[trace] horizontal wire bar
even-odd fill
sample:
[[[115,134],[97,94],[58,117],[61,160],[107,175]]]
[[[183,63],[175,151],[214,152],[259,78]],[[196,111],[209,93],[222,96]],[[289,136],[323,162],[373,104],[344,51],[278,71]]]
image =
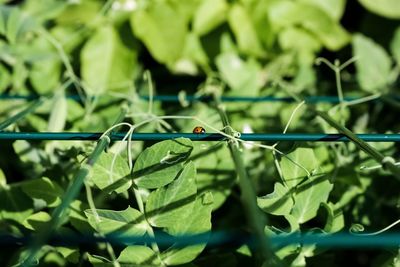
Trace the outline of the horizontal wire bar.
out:
[[[279,134],[269,134],[265,133],[261,134],[256,134],[242,133],[239,139],[245,141],[269,141],[273,142],[284,141],[300,141],[323,142],[346,142],[350,141],[345,135],[337,133],[333,134],[327,134],[323,133],[315,134],[293,133]],[[75,140],[86,141],[94,141],[99,139],[103,133],[93,132],[0,132],[0,140],[62,140],[71,141]],[[186,133],[133,133],[132,140],[143,141],[157,141],[168,140],[182,137],[191,139],[193,141],[217,141],[226,140],[227,137],[217,133],[204,133],[200,134]],[[357,134],[358,137],[363,140],[369,142],[400,142],[400,134]],[[112,134],[110,137],[112,141],[117,141],[121,140],[126,136],[127,132],[118,132]]]
[[[246,96],[221,96],[221,101],[224,102],[285,102],[290,103],[297,101],[291,97],[263,96],[254,97]],[[179,102],[183,100],[191,102],[199,101],[204,102],[208,102],[213,101],[213,98],[209,96],[201,96],[189,95],[180,98],[176,95],[156,95],[151,98],[155,101],[168,102]],[[308,103],[339,103],[340,99],[336,96],[308,96],[303,99]],[[33,100],[41,97],[39,95],[20,95],[0,94],[0,100]],[[363,97],[355,97],[345,97],[342,99],[346,102],[362,99]],[[79,95],[67,95],[66,97],[80,102],[81,98]],[[146,95],[141,95],[140,98],[144,100],[150,100],[150,97]],[[395,99],[400,100],[400,96],[395,95],[390,97]],[[370,101],[376,101],[380,99],[378,98]]]
[[[178,247],[200,244],[206,244],[210,247],[214,246],[250,244],[254,245],[254,237],[244,233],[222,231],[217,232],[209,232],[191,235],[173,236],[167,235],[161,232],[154,237],[146,236],[138,236],[119,234],[111,234],[104,236],[97,236],[86,234],[76,235],[78,234],[66,235],[53,235],[48,243],[54,245],[75,246],[85,244],[91,244],[107,242],[116,245],[146,244],[155,242],[160,245],[167,246],[174,245]],[[400,233],[385,233],[377,235],[358,235],[342,232],[340,233],[327,234],[307,233],[297,233],[274,235],[269,236],[269,241],[274,248],[282,247],[293,244],[312,245],[329,248],[379,248],[400,247]],[[16,236],[8,234],[0,234],[0,246],[8,246],[12,244],[22,246],[28,244],[36,236]]]

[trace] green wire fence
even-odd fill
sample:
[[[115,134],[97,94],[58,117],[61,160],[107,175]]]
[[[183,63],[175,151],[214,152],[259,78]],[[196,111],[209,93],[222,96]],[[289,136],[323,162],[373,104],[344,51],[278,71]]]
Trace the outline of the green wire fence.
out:
[[[293,103],[297,101],[291,97],[263,96],[257,96],[253,97],[247,96],[221,96],[220,99],[221,102],[280,102]],[[184,101],[193,102],[197,101],[204,102],[209,102],[213,101],[213,97],[205,96],[187,95],[180,97],[176,95],[155,95],[151,97],[147,95],[139,95],[139,98],[143,100],[149,100],[165,102],[177,102]],[[340,103],[340,99],[336,96],[308,96],[304,97],[305,103]],[[38,95],[34,95],[0,94],[0,100],[34,100],[39,98],[43,96]],[[395,100],[400,100],[400,95],[389,95],[385,96],[381,96],[369,101],[380,101],[384,99],[389,98]],[[364,97],[358,96],[349,96],[347,97],[343,97],[343,101],[346,102],[361,100]],[[66,96],[66,98],[78,101],[82,101],[82,97],[78,95],[71,94]]]
[[[17,122],[29,114],[34,112],[43,102],[43,97],[31,95],[9,95],[1,94],[0,100],[33,100],[33,102],[20,112],[0,123],[0,140],[66,140],[99,141],[96,147],[83,166],[76,175],[67,191],[61,204],[53,211],[52,218],[46,231],[40,232],[38,236],[13,236],[6,233],[0,233],[0,247],[11,244],[18,245],[30,245],[30,252],[24,265],[30,266],[34,258],[41,246],[47,243],[54,243],[68,245],[78,245],[83,242],[104,242],[126,244],[155,242],[165,245],[179,244],[186,245],[205,243],[209,245],[221,245],[236,242],[243,244],[266,242],[273,248],[294,244],[313,245],[335,248],[354,247],[400,247],[400,233],[394,233],[374,235],[356,235],[348,233],[321,234],[313,233],[302,234],[297,233],[270,235],[264,241],[253,235],[230,232],[209,232],[195,235],[175,236],[169,236],[157,235],[152,237],[146,236],[129,236],[117,235],[77,237],[73,236],[61,237],[55,234],[68,206],[80,191],[90,167],[94,165],[97,159],[111,141],[120,141],[128,134],[124,132],[110,132],[109,134],[85,132],[15,132],[3,131],[9,126]],[[339,142],[355,141],[360,142],[400,142],[400,134],[363,134],[351,135],[344,131],[340,133],[291,133],[279,134],[259,133],[253,134],[243,133],[235,137],[244,141],[258,141],[275,142],[282,141]],[[217,133],[194,134],[190,133],[132,133],[131,140],[145,140],[158,141],[183,137],[196,141],[220,141],[227,140],[227,136]],[[276,97],[272,96],[256,97],[245,97],[223,96],[217,101],[228,102],[296,102],[292,97]],[[308,103],[317,103],[321,102],[334,103],[340,103],[339,98],[328,96],[311,96],[303,99]],[[140,96],[141,99],[168,102],[180,102],[182,98],[170,95],[158,95],[153,97],[145,96]],[[216,100],[212,97],[188,95],[182,99],[189,102],[198,101],[211,102]],[[126,113],[123,109],[115,122],[119,124],[124,118]],[[360,99],[359,97],[345,97],[343,101],[354,101]],[[80,101],[81,97],[69,94],[68,98]],[[400,96],[393,96],[393,100],[400,100]],[[227,120],[226,114],[220,115]],[[380,97],[372,101],[382,100]]]

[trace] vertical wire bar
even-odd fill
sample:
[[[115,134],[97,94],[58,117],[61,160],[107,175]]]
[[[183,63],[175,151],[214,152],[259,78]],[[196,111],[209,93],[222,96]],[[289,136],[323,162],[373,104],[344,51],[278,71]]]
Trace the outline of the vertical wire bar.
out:
[[[261,260],[260,265],[265,264],[265,266],[275,265],[280,265],[277,259],[275,258],[268,240],[265,234],[264,229],[266,223],[266,219],[259,208],[256,201],[257,197],[250,179],[248,175],[240,152],[236,144],[228,141],[228,144],[231,156],[234,162],[236,171],[239,178],[239,185],[241,193],[241,199],[243,207],[245,210],[248,223],[251,228],[252,228],[259,254],[257,260]],[[233,133],[230,127],[227,115],[224,110],[220,107],[220,103],[218,99],[216,99],[216,108],[220,116],[222,122],[227,134],[232,135]]]
[[[69,207],[71,203],[77,196],[81,190],[85,179],[93,165],[95,164],[98,158],[104,151],[110,143],[110,137],[113,132],[111,130],[108,134],[100,138],[94,150],[90,155],[87,160],[79,170],[75,176],[71,184],[68,188],[63,197],[63,199],[60,205],[56,207],[51,215],[51,219],[48,224],[38,235],[31,245],[31,247],[27,257],[21,266],[32,266],[35,259],[35,257],[40,250],[42,245],[46,243],[57,228],[61,225]],[[115,122],[114,125],[119,123],[123,121],[127,112],[127,108],[123,108],[121,112]]]
[[[11,117],[0,123],[0,131],[4,130],[5,129],[9,126],[15,123],[26,116],[35,111],[39,106],[43,104],[44,100],[45,99],[41,98],[37,100],[36,100],[27,107],[18,113]]]

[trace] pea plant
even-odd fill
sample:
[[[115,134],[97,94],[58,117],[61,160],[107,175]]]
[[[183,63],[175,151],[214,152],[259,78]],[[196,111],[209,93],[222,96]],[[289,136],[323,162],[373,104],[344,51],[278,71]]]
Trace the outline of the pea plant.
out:
[[[387,245],[384,241],[395,239],[399,221],[399,150],[395,142],[366,142],[358,133],[379,134],[394,138],[399,130],[395,115],[399,106],[398,88],[400,55],[399,6],[391,1],[236,0],[158,0],[88,0],[74,1],[40,0],[11,1],[3,0],[0,4],[0,242],[0,264],[6,266],[338,266],[345,264],[356,266],[399,266],[399,242]],[[302,140],[245,140],[244,136],[264,136],[273,133],[281,138],[296,133]],[[339,134],[335,140],[324,137],[316,141],[306,141],[315,133]],[[385,25],[387,34],[383,33],[373,25]],[[349,15],[362,14],[349,22]]]

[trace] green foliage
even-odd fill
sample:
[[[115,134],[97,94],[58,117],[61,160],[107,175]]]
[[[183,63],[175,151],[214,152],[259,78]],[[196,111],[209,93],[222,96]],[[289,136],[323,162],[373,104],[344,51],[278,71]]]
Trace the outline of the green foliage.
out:
[[[133,168],[133,174],[134,182],[137,186],[150,189],[161,187],[168,184],[174,180],[179,172],[182,170],[183,164],[190,155],[193,148],[191,141],[189,139],[181,138],[160,142],[144,150],[137,159]]]
[[[400,17],[400,4],[398,1],[394,0],[383,0],[379,1],[367,0],[360,0],[359,2],[367,9],[371,12],[375,13],[381,16],[388,17],[386,18],[399,19]]]
[[[396,133],[400,131],[397,121],[398,98],[391,95],[398,91],[400,56],[399,4],[397,0],[358,0],[365,10],[347,0],[153,0],[76,1],[42,0],[4,1],[0,5],[0,93],[46,95],[43,104],[36,110],[8,127],[6,131],[27,132],[103,132],[113,125],[123,105],[128,110],[122,127],[114,130],[124,132],[128,123],[134,125],[135,132],[190,133],[195,126],[203,126],[209,134],[216,130],[261,133],[282,133],[288,123],[287,132],[305,133],[336,132],[344,126],[357,133]],[[259,226],[269,236],[304,235],[315,233],[324,235],[348,230],[353,226],[370,231],[381,229],[398,219],[398,179],[371,156],[371,152],[398,159],[398,147],[391,143],[373,143],[367,152],[359,150],[355,143],[279,142],[272,153],[270,143],[225,141],[209,142],[178,138],[173,140],[119,142],[111,141],[105,152],[101,150],[92,167],[95,142],[2,140],[0,147],[0,233],[15,237],[34,236],[52,230],[61,238],[43,245],[33,259],[41,266],[73,266],[77,265],[112,266],[258,266],[258,248],[244,238],[226,246],[207,242],[208,235],[225,231],[254,233],[248,213],[260,211],[269,221]],[[311,244],[297,243],[270,247],[275,260],[282,260],[282,266],[314,266],[345,263],[352,266],[366,265],[363,259],[375,266],[395,266],[400,254],[395,248],[366,254],[363,249],[345,252]],[[189,102],[182,96],[252,96],[303,97],[324,95],[337,96],[339,91],[346,97],[372,97],[375,102],[307,103],[297,110],[298,103],[274,102],[227,102],[216,106],[214,102]],[[22,263],[31,250],[19,244],[0,251],[0,266],[15,266]],[[0,99],[0,123],[25,108],[27,102]],[[109,236],[123,241],[88,245],[62,244],[65,240],[80,241],[81,235]],[[254,199],[246,199],[236,175],[247,172],[255,191]],[[159,94],[179,95],[179,103],[149,101],[139,96]],[[76,181],[77,173],[88,173],[75,200],[65,193]],[[201,233],[205,241],[199,244],[181,243],[179,238]],[[325,112],[338,122],[335,127],[315,115],[312,108]],[[245,164],[244,168],[236,167],[230,152],[233,146]],[[318,56],[327,56],[333,62],[328,67],[314,65]],[[72,203],[62,209],[62,220],[53,225],[63,199]],[[224,127],[218,111],[227,113],[230,127]],[[250,212],[247,204],[256,199],[259,209]],[[128,236],[150,239],[145,242],[129,242]],[[164,238],[177,237],[173,243],[158,242]],[[149,75],[142,76],[148,68],[154,80],[148,81]],[[79,95],[79,100],[70,99],[68,95]],[[336,69],[351,57],[344,68]]]
[[[362,89],[363,89],[369,92],[375,92],[379,91],[388,85],[390,76],[391,67],[391,63],[390,59],[388,55],[382,47],[375,43],[370,39],[362,35],[358,34],[353,37],[353,52],[357,59],[356,63],[357,71],[357,79]]]

